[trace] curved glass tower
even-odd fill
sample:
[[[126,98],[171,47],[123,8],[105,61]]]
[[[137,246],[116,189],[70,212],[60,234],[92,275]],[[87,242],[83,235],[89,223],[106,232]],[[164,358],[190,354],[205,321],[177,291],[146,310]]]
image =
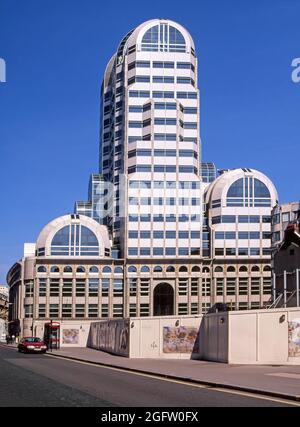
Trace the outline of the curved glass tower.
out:
[[[107,223],[111,230],[114,244],[120,251],[120,255],[125,258],[197,257],[201,256],[202,203],[201,198],[199,116],[199,91],[197,85],[197,62],[193,40],[187,30],[177,23],[169,20],[155,19],[144,23],[128,33],[121,42],[116,54],[112,57],[107,65],[102,85],[100,140],[100,172],[113,189],[113,196],[108,201],[109,214]]]

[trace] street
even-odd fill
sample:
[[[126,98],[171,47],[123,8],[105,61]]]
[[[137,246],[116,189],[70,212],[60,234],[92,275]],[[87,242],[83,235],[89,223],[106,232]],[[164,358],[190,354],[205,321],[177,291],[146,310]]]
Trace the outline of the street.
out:
[[[189,384],[130,373],[52,357],[47,355],[35,354],[19,354],[16,349],[0,346],[0,406],[45,407],[53,406],[76,407],[142,406],[147,407],[209,407],[220,406],[224,407],[237,406],[243,407],[250,406],[254,407],[262,406],[266,407],[277,406],[295,406],[296,402],[287,403],[280,399],[249,395],[242,393],[226,390],[218,390],[208,387]]]

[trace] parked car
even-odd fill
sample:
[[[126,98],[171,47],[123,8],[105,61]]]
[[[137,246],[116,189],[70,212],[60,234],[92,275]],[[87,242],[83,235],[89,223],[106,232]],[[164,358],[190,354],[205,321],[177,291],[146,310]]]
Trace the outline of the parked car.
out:
[[[45,344],[40,338],[36,337],[25,337],[20,340],[20,341],[18,345],[18,351],[21,352],[27,353],[28,352],[38,352],[45,353],[47,349],[47,347]]]

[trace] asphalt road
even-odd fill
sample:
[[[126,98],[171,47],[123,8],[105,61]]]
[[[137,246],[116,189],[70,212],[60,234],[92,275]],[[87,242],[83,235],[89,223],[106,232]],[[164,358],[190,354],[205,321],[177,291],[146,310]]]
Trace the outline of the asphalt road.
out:
[[[243,393],[232,393],[228,391],[219,391],[206,387],[201,388],[186,384],[129,373],[52,357],[38,354],[19,354],[16,349],[0,347],[0,407],[8,407],[20,406],[25,407],[48,407],[52,406],[75,407],[112,407],[116,406],[127,407],[139,406],[150,407],[232,407],[290,406],[289,404],[279,399],[266,399],[244,395]]]

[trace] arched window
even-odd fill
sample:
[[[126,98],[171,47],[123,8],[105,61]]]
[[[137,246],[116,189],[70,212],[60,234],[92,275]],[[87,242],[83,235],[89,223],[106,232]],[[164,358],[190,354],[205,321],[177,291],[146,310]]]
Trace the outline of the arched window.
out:
[[[227,206],[256,207],[267,207],[271,206],[271,199],[270,192],[266,185],[261,181],[251,176],[246,176],[237,180],[230,186],[227,192]]]
[[[167,272],[175,272],[175,270],[174,266],[167,266],[166,271]]]
[[[92,266],[91,268],[90,266],[89,272],[92,273],[98,273],[99,269],[98,271],[98,267],[94,266]]]
[[[50,271],[52,273],[59,273],[59,267],[57,266],[51,266]]]
[[[37,272],[40,273],[40,272],[45,273],[47,271],[45,266],[40,266],[37,268]]]
[[[137,271],[136,267],[134,266],[129,266],[128,268],[128,272],[131,273],[136,273]]]
[[[199,266],[196,266],[192,267],[192,272],[200,272],[200,267]]]
[[[239,272],[247,272],[248,270],[246,266],[242,266],[239,268]]]
[[[182,265],[179,269],[179,272],[188,272],[188,271],[187,267],[183,266]]]
[[[76,270],[77,273],[85,273],[85,267],[81,266],[78,266]]]
[[[259,272],[260,270],[258,266],[253,266],[251,269],[252,272]]]
[[[119,274],[123,273],[123,268],[119,266],[116,266],[114,269],[114,273]]]
[[[97,238],[95,234],[88,228],[80,224],[69,224],[58,231],[54,236],[51,243],[51,255],[62,256],[99,256],[99,243]]]
[[[205,273],[209,273],[210,271],[208,267],[203,267],[202,272]]]
[[[103,273],[111,273],[111,268],[108,266],[104,266],[102,270]]]
[[[72,267],[70,266],[65,266],[63,272],[66,273],[72,273]]]
[[[236,271],[235,268],[236,267],[230,266],[227,268],[227,272],[235,272]]]
[[[270,272],[271,271],[271,267],[267,265],[263,268],[264,273],[265,272]]]
[[[174,27],[168,24],[160,24],[152,27],[146,31],[142,39],[142,43],[141,48],[142,51],[150,51],[173,52],[185,52],[186,50],[185,39],[181,32]]]
[[[163,271],[161,266],[155,266],[153,270],[155,272],[162,272]]]
[[[147,266],[142,266],[140,271],[142,272],[140,273],[149,273],[150,272],[150,268]]]
[[[221,266],[217,266],[214,271],[217,273],[222,273],[223,272],[223,268]]]

